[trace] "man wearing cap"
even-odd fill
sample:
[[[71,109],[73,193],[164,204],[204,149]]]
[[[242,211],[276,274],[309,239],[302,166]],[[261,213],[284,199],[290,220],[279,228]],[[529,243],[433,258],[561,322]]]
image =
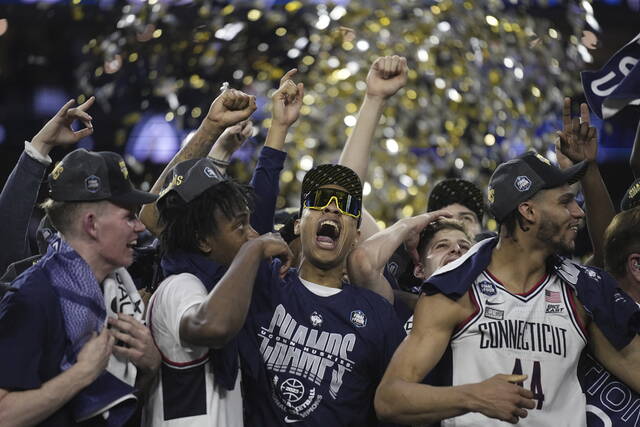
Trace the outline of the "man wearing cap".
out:
[[[276,233],[258,234],[249,223],[250,188],[223,177],[219,174],[213,161],[207,158],[184,161],[175,166],[157,203],[159,218],[161,247],[163,254],[161,265],[167,277],[159,286],[148,303],[147,322],[163,358],[159,376],[146,406],[144,426],[243,426],[243,420],[237,345],[233,339],[244,323],[258,268],[262,259],[278,256],[287,261],[282,268],[286,272],[291,255],[286,244]],[[219,278],[221,268],[227,269],[223,277]]]
[[[49,175],[50,197],[43,206],[60,236],[53,241],[46,255],[11,284],[15,290],[4,298],[0,306],[0,347],[11,350],[0,352],[0,423],[37,424],[69,426],[88,420],[91,425],[121,425],[129,419],[135,409],[135,387],[144,387],[146,381],[155,375],[160,359],[146,327],[140,322],[144,306],[124,267],[132,263],[137,234],[145,228],[134,214],[140,205],[154,201],[156,196],[133,189],[125,163],[119,155],[109,152],[93,153],[80,148],[67,155]],[[106,329],[107,318],[112,329]]]
[[[488,193],[489,209],[500,225],[499,237],[478,243],[462,257],[439,270],[426,282],[416,309],[412,333],[397,350],[377,391],[375,405],[379,417],[398,422],[434,422],[442,420],[444,425],[501,425],[499,420],[534,425],[554,425],[583,426],[585,422],[585,399],[576,375],[579,357],[587,342],[600,361],[636,390],[640,389],[638,339],[629,326],[636,318],[637,308],[630,298],[616,288],[615,281],[600,270],[583,267],[556,255],[572,251],[576,234],[584,215],[569,186],[586,172],[586,161],[561,171],[538,153],[531,152],[500,165],[491,177]],[[448,373],[450,387],[435,387],[419,384],[446,352],[447,356],[439,368]]]
[[[361,216],[362,190],[361,180],[351,169],[338,165],[325,164],[314,167],[306,174],[302,183],[300,219],[295,222],[295,234],[300,236],[303,257],[298,270],[291,269],[284,278],[279,277],[281,262],[274,260],[265,273],[258,275],[246,323],[239,337],[243,371],[247,425],[276,426],[298,423],[310,426],[371,426],[377,423],[372,404],[373,394],[391,354],[405,334],[389,303],[373,292],[342,281],[347,256],[357,243]]]

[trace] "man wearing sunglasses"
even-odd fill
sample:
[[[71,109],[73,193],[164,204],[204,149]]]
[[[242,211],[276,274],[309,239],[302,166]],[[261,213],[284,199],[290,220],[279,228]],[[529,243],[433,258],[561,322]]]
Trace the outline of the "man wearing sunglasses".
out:
[[[240,350],[243,366],[246,413],[245,425],[277,426],[295,423],[311,426],[373,426],[377,424],[372,402],[375,389],[394,350],[403,338],[404,332],[389,303],[377,294],[342,281],[347,257],[358,241],[362,207],[362,184],[355,172],[345,166],[325,164],[315,167],[306,174],[302,184],[300,219],[295,222],[295,233],[301,236],[302,258],[299,270],[291,269],[282,279],[279,274],[279,260],[263,267],[256,283],[248,317],[240,337]]]

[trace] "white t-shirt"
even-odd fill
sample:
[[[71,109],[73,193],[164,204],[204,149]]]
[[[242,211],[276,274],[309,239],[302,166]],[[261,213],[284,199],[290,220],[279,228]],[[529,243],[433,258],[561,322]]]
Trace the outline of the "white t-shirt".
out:
[[[192,427],[206,426],[243,427],[242,398],[240,388],[240,373],[238,373],[234,389],[230,391],[215,385],[213,371],[209,359],[209,348],[190,345],[182,342],[179,335],[180,323],[183,314],[190,308],[206,299],[208,294],[202,282],[194,275],[187,273],[169,276],[162,282],[150,300],[146,317],[152,336],[162,356],[161,369],[145,405],[143,426]]]

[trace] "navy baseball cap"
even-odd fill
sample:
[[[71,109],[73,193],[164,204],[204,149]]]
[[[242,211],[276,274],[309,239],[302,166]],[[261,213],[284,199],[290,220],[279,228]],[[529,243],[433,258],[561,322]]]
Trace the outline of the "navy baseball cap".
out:
[[[151,203],[157,199],[156,195],[135,189],[129,178],[129,172],[123,159],[119,154],[111,152],[91,152],[84,149],[76,149],[64,157],[56,166],[48,176],[50,198],[57,201],[80,202],[89,202],[107,200],[119,205],[128,206],[134,206]]]
[[[429,195],[427,212],[430,212],[444,208],[455,203],[459,204],[466,207],[476,214],[478,221],[482,222],[485,208],[482,191],[476,185],[469,181],[458,178],[449,178],[441,181],[434,186]]]
[[[633,182],[627,190],[621,202],[620,207],[621,211],[628,210],[640,206],[640,177]]]
[[[218,170],[214,163],[209,158],[203,158],[199,159],[190,159],[177,164],[166,178],[164,187],[160,194],[159,200],[164,199],[170,192],[175,192],[183,203],[189,203],[208,189],[221,182],[227,181]]]
[[[499,223],[503,220],[523,202],[530,199],[541,190],[555,188],[567,184],[572,184],[580,180],[585,173],[588,165],[585,160],[563,170],[554,165],[547,159],[538,153],[531,151],[516,158],[503,163],[497,167],[490,179],[487,196],[489,204],[489,210]]]

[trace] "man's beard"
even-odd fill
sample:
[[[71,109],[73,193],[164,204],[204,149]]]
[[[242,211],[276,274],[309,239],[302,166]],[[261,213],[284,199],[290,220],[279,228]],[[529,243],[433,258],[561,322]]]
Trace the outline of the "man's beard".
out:
[[[556,240],[563,234],[561,226],[550,220],[549,221],[546,216],[542,218],[541,223],[536,236],[538,240],[551,246],[553,253],[564,256],[572,256],[574,249],[574,245],[568,244],[561,240],[560,241]]]

